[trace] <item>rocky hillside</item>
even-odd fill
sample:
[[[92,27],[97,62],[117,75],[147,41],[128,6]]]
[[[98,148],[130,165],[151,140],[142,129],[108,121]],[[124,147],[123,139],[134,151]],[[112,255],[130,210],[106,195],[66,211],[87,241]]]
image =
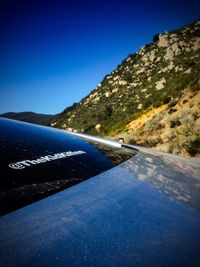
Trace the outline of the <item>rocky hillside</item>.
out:
[[[115,138],[121,136],[125,137],[125,141],[158,148],[170,152],[194,155],[200,153],[198,149],[200,140],[200,97],[199,93],[200,89],[200,20],[180,29],[155,35],[152,43],[146,45],[137,52],[128,56],[114,71],[105,77],[99,85],[87,96],[78,103],[64,110],[57,119],[52,122],[51,126],[97,135]],[[187,135],[192,135],[189,145]],[[196,146],[194,151],[186,146]]]

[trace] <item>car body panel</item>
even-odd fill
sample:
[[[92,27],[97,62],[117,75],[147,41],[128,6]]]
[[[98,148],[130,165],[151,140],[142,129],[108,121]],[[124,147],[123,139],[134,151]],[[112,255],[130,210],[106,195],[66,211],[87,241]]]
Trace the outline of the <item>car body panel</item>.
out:
[[[6,213],[21,207],[78,183],[109,169],[130,158],[135,155],[135,151],[129,149],[123,149],[115,144],[112,146],[90,140],[85,140],[56,129],[48,128],[20,122],[16,122],[12,120],[0,119],[0,167],[1,171],[0,186],[0,216]]]
[[[130,159],[112,168],[102,172],[76,185],[22,208],[1,217],[0,222],[0,246],[1,266],[141,266],[199,266],[200,260],[200,193],[199,164],[188,164],[184,159],[177,157],[171,157],[166,154],[157,154],[150,150],[149,152],[140,151]]]

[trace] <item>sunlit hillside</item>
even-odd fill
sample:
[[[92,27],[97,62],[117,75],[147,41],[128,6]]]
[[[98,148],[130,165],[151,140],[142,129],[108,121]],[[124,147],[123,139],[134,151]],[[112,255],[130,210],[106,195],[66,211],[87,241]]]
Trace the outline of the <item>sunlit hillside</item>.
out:
[[[200,109],[199,105],[200,97],[199,93],[200,85],[200,21],[197,21],[180,29],[154,35],[152,43],[144,45],[138,52],[130,55],[114,70],[103,79],[101,83],[96,86],[92,92],[78,103],[64,110],[57,119],[52,122],[50,126],[107,137],[117,138],[123,136],[127,142],[152,147],[179,154],[195,156],[199,155],[200,131]]]

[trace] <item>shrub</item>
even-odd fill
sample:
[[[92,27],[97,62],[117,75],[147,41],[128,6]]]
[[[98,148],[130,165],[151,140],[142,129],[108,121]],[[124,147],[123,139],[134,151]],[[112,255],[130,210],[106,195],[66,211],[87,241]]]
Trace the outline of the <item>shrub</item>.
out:
[[[154,34],[153,38],[153,42],[157,42],[159,39],[159,34],[157,33],[158,34]]]
[[[175,106],[178,102],[179,99],[177,98],[174,99],[174,97],[168,105],[169,108],[171,108]]]
[[[169,124],[171,129],[172,128],[173,128],[177,126],[180,126],[181,124],[180,120],[178,118],[170,120]]]
[[[137,145],[137,142],[135,138],[131,138],[129,141],[129,144],[136,145]]]
[[[146,147],[154,147],[159,144],[162,144],[163,142],[162,138],[159,136],[149,136],[149,137],[145,139],[141,142],[141,146],[142,145]]]
[[[193,123],[189,121],[186,121],[176,132],[178,145],[180,148],[184,148],[191,156],[193,156],[199,153],[200,153],[200,130],[196,127],[195,127]]]

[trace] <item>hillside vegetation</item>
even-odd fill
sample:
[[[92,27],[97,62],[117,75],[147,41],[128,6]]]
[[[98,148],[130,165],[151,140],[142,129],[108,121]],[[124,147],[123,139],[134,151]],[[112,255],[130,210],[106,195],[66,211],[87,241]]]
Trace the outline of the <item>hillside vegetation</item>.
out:
[[[52,120],[56,119],[56,115],[38,114],[39,113],[29,112],[10,112],[2,114],[0,116],[1,117],[17,120],[32,123],[41,125],[45,125],[48,126],[51,122]]]
[[[200,21],[197,21],[180,29],[155,35],[153,39],[152,43],[146,45],[137,52],[130,55],[112,72],[103,79],[92,92],[78,103],[64,110],[51,124],[52,126],[80,132],[114,138],[123,137],[126,142],[157,148],[167,152],[171,152],[185,155],[196,156],[200,154],[200,71]]]

